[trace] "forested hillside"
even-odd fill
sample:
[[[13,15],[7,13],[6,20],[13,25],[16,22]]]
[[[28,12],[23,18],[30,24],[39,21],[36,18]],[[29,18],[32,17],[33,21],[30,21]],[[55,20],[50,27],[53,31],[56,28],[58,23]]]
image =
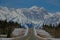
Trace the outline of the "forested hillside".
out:
[[[10,35],[14,29],[15,28],[19,28],[21,25],[16,22],[17,23],[11,22],[13,21],[7,22],[7,20],[4,21],[0,20],[0,35],[3,34],[7,35],[7,37],[10,37]]]
[[[43,24],[43,29],[52,35],[52,36],[56,38],[60,38],[60,23],[55,26],[51,24],[49,25]]]

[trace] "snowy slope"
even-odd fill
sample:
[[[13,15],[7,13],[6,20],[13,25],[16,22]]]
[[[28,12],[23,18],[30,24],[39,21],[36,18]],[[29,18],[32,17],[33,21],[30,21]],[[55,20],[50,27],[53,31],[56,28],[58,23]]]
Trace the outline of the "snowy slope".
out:
[[[0,20],[6,20],[7,18],[7,22],[12,21],[17,22],[23,24],[29,23],[30,25],[30,23],[37,24],[40,26],[41,25],[44,23],[47,24],[56,24],[60,22],[60,12],[53,13],[47,12],[45,8],[41,7],[33,6],[29,8],[23,8],[17,9],[4,7],[0,6]]]

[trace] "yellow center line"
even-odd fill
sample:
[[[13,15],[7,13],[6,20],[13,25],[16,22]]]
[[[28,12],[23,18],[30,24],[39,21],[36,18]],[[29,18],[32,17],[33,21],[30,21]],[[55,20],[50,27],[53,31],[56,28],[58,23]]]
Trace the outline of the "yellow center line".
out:
[[[30,39],[32,35],[31,34],[32,32],[33,31],[29,30],[30,33],[28,34],[30,34],[26,40],[29,40]]]
[[[25,40],[29,40],[31,36],[30,36]]]

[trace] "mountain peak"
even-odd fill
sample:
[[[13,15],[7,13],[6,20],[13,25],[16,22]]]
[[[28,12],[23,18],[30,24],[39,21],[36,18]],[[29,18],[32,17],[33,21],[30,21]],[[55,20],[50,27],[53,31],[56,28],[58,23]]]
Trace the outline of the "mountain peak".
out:
[[[45,11],[47,10],[43,7],[41,7],[40,9],[41,11]]]
[[[38,9],[40,7],[34,6],[33,6],[29,9]]]
[[[40,25],[44,23],[49,24],[50,23],[51,24],[60,22],[60,15],[59,16],[60,12],[54,13],[55,14],[46,11],[44,7],[37,7],[37,6],[32,6],[31,8],[23,8],[23,9],[12,9],[12,8],[9,9],[8,7],[2,7],[0,6],[0,20],[6,20],[7,19],[8,21],[14,21],[15,22],[21,23],[24,24],[28,22],[30,23],[29,21],[31,21],[32,23],[34,23],[34,24],[36,23],[36,24],[40,24]],[[38,23],[39,22],[39,23]],[[41,24],[40,23],[41,23]]]

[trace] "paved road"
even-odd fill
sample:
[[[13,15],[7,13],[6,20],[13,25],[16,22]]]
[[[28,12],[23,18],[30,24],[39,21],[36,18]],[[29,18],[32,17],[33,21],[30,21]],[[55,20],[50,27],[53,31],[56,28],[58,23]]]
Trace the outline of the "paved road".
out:
[[[17,39],[15,40],[41,40],[37,38],[34,34],[34,29],[32,28],[31,27],[28,31],[28,35],[25,37]]]
[[[31,29],[33,28],[29,29],[28,35],[26,40],[37,40],[37,38],[35,37],[33,29]]]
[[[25,37],[18,40],[58,40],[56,39],[40,39],[36,37],[34,33],[34,29],[32,28],[31,27],[28,31],[28,35]],[[60,39],[59,38],[59,40],[60,40]]]

